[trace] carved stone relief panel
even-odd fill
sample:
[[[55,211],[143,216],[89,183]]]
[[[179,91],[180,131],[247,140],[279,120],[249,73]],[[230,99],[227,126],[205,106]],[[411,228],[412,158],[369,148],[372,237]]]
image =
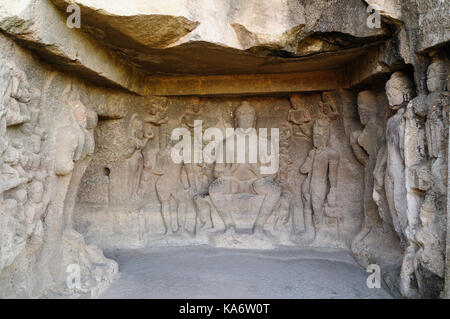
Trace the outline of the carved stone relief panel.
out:
[[[2,231],[0,237],[0,271],[12,264],[19,255],[30,243],[37,250],[42,243],[44,233],[42,219],[45,215],[49,202],[47,190],[47,170],[41,150],[42,145],[47,136],[45,131],[40,127],[39,120],[41,93],[39,89],[31,87],[25,74],[16,64],[2,60],[0,60],[0,75],[2,79],[0,87],[0,222]]]
[[[345,137],[345,130],[339,116],[341,99],[339,91],[319,93],[297,94],[284,98],[142,98],[128,99],[127,113],[120,118],[106,115],[108,109],[117,110],[119,105],[102,106],[102,115],[95,131],[96,151],[79,187],[75,219],[76,228],[90,240],[104,247],[137,247],[175,243],[210,243],[218,246],[245,247],[272,247],[281,244],[324,245],[331,244],[337,247],[348,247],[361,221],[360,205],[361,199],[360,177],[356,175],[340,180],[342,170],[353,170],[347,163],[361,170],[351,153]],[[276,133],[277,170],[271,175],[260,174],[258,164],[220,163],[216,147],[212,153],[205,152],[211,142],[227,145],[227,140],[238,140],[236,135],[254,128],[256,140],[265,141],[271,150]],[[171,140],[172,133],[178,129],[190,135],[191,161],[173,162],[173,152],[181,152],[179,139]],[[339,199],[352,190],[353,199],[348,202]],[[201,161],[195,161],[194,152],[201,150]],[[109,99],[111,103],[125,103],[121,98]]]
[[[415,297],[437,298],[443,289],[445,272],[445,259],[447,207],[448,153],[448,108],[450,104],[450,95],[448,91],[448,77],[450,69],[450,63],[446,60],[434,55],[428,68],[426,81],[428,92],[426,96],[420,95],[409,103],[405,116],[406,127],[405,140],[405,162],[407,166],[408,214],[406,233],[408,240],[408,245],[403,264],[401,278],[403,295]]]

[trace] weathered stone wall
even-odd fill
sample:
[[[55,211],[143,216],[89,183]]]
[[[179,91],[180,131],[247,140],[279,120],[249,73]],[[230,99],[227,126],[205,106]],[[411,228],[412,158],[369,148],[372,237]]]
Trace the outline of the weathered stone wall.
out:
[[[50,1],[20,0],[0,3],[0,271],[0,297],[95,297],[118,273],[117,263],[104,257],[101,249],[208,243],[216,246],[250,248],[275,248],[281,245],[347,248],[361,265],[380,264],[384,282],[395,296],[414,298],[450,297],[448,210],[449,35],[448,1],[353,0],[349,1],[255,1],[171,1],[145,5],[138,1]],[[177,127],[192,132],[200,129],[194,120],[203,120],[203,130],[216,127],[227,139],[226,128],[279,128],[279,170],[276,174],[255,173],[255,166],[238,164],[224,167],[216,160],[209,164],[171,161],[170,133]],[[80,5],[83,20],[81,30],[66,27],[65,7],[72,2]],[[368,3],[381,9],[382,28],[371,28],[366,24]],[[73,279],[79,269],[82,281],[78,287]]]
[[[320,117],[328,118],[330,129],[329,143],[339,154],[340,160],[337,169],[337,187],[332,195],[336,197],[328,209],[330,216],[316,236],[314,243],[306,241],[303,244],[326,247],[350,247],[351,240],[358,231],[361,223],[362,169],[352,154],[348,144],[343,120],[339,115],[342,98],[339,91],[319,93],[302,94],[281,98],[178,98],[162,99],[120,98],[109,102],[126,106],[127,113],[123,114],[121,119],[104,118],[100,120],[96,133],[97,150],[80,186],[77,211],[75,218],[77,226],[91,242],[100,243],[105,248],[126,248],[160,244],[171,242],[180,244],[193,243],[207,243],[239,247],[271,247],[283,244],[302,244],[301,238],[294,236],[305,231],[305,209],[300,190],[308,174],[301,174],[300,168],[313,148],[313,125]],[[193,179],[188,177],[184,187],[189,190],[188,196],[178,200],[187,208],[186,229],[164,236],[165,228],[157,186],[165,177],[158,172],[157,156],[164,149],[162,133],[169,134],[174,128],[183,127],[193,130],[195,120],[202,120],[202,129],[219,128],[225,137],[225,129],[234,127],[233,113],[243,101],[247,101],[257,110],[257,128],[280,128],[280,170],[276,179],[282,187],[283,197],[265,225],[265,229],[278,239],[273,241],[246,236],[233,242],[217,239],[225,227],[208,195],[208,187],[214,181],[213,166],[205,164],[185,164],[190,166],[181,169],[180,174],[185,175],[187,171],[193,170]],[[139,150],[129,150],[130,119],[134,114],[149,126],[153,133],[151,139]],[[239,212],[241,201],[237,198],[230,198],[233,209],[237,210],[235,219],[244,218],[241,225],[238,220],[236,227],[250,231],[259,210],[253,209],[245,213]],[[214,221],[203,226],[198,217],[206,208],[206,219]],[[326,170],[323,179],[325,195],[329,192],[329,183]],[[166,118],[158,122],[158,108],[164,107]],[[319,109],[324,100],[330,109]],[[173,188],[180,176],[173,175]],[[261,205],[256,197],[255,205]],[[117,109],[112,103],[109,108]],[[195,199],[202,194],[203,199]],[[307,114],[307,121],[302,117]]]
[[[75,79],[53,70],[3,36],[0,41],[2,99],[0,112],[1,142],[1,176],[0,221],[1,225],[0,258],[0,282],[2,298],[11,297],[31,298],[46,295],[52,297],[63,295],[70,296],[94,296],[111,281],[117,271],[117,263],[106,259],[98,248],[92,245],[87,245],[81,235],[66,225],[65,220],[69,212],[64,205],[69,197],[70,177],[61,178],[56,175],[55,166],[55,154],[67,146],[59,145],[56,137],[58,126],[70,123],[76,125],[70,115],[73,106],[66,93],[81,91],[80,83]],[[78,265],[84,279],[80,289],[69,290],[66,285],[67,267],[73,264]]]

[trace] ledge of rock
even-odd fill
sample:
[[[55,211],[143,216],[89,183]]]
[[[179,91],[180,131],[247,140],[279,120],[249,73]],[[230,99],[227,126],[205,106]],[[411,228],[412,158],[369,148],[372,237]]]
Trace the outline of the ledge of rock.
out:
[[[63,13],[69,4],[75,3],[80,6],[82,15],[82,29],[92,37],[128,61],[132,65],[151,76],[178,75],[215,75],[230,74],[299,72],[338,68],[342,66],[334,61],[341,61],[349,55],[345,50],[357,48],[385,39],[389,33],[387,29],[372,29],[367,26],[366,20],[369,14],[363,1],[355,0],[347,1],[343,4],[336,1],[294,1],[290,0],[274,1],[245,1],[241,0],[225,1],[197,1],[193,4],[186,0],[175,0],[160,2],[146,2],[135,0],[127,1],[51,0]],[[334,55],[320,56],[326,53]]]
[[[94,40],[80,30],[67,28],[66,19],[49,1],[28,0],[0,3],[0,30],[23,45],[37,52],[39,56],[48,62],[54,64],[60,69],[76,74],[104,86],[122,88],[137,94],[141,86],[142,76],[135,70],[115,55],[97,46]]]

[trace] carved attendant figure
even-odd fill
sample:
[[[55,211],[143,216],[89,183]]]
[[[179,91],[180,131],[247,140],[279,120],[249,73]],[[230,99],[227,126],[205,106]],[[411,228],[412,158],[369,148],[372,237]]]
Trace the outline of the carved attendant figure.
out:
[[[128,118],[127,130],[127,134],[129,141],[128,147],[125,154],[127,170],[126,174],[127,182],[127,193],[130,199],[136,197],[141,180],[144,167],[144,159],[142,151],[144,149],[148,142],[154,135],[150,125],[144,122],[143,118],[139,114],[135,113]]]
[[[164,150],[161,150],[157,155],[156,162],[156,166],[153,172],[158,175],[160,175],[156,183],[156,187],[157,193],[161,206],[162,215],[167,233],[171,230],[173,234],[179,231],[183,232],[184,230],[186,218],[186,205],[189,198],[189,188],[183,184],[182,176],[183,170],[187,168],[184,163],[176,164],[171,157],[172,148],[177,147],[176,141],[171,141]],[[174,210],[171,209],[170,204],[170,200],[174,200],[176,205]]]
[[[320,119],[315,121],[313,129],[313,139],[314,147],[309,153],[307,158],[300,169],[300,173],[308,176],[303,182],[301,191],[304,207],[306,233],[305,240],[309,242],[315,239],[315,226],[319,227],[323,222],[325,215],[325,200],[331,206],[335,206],[336,198],[337,178],[340,156],[338,152],[328,146],[330,131],[330,125],[328,120]]]
[[[382,222],[378,213],[378,209],[372,197],[374,183],[373,172],[375,168],[377,152],[379,148],[379,144],[383,139],[383,132],[378,120],[378,103],[374,94],[370,91],[363,91],[359,93],[357,100],[358,106],[358,111],[361,123],[365,128],[361,131],[354,131],[351,136],[351,146],[355,155],[358,160],[365,168],[364,204],[365,220],[362,233],[356,237],[355,241],[359,241],[369,231],[372,225],[378,225]]]
[[[207,226],[212,227],[211,212],[211,203],[208,194],[208,188],[212,178],[212,166],[204,162],[200,163],[185,163],[188,180],[191,187],[191,191],[197,214],[197,219],[202,227]],[[202,140],[200,135],[194,133],[197,131],[205,132],[209,125],[209,120],[202,111],[200,104],[200,99],[197,97],[193,97],[190,101],[192,105],[192,111],[187,111],[181,119],[181,125],[188,129],[195,140],[193,145],[207,146],[207,142]]]
[[[56,134],[56,149],[55,172],[58,176],[62,177],[59,192],[61,192],[61,198],[64,198],[64,212],[65,226],[72,229],[73,217],[73,213],[78,187],[94,152],[95,147],[94,134],[93,130],[96,126],[98,121],[97,113],[86,108],[80,101],[78,96],[73,93],[70,99],[72,115],[71,118],[71,125],[58,128]]]
[[[427,76],[427,86],[430,93],[427,97],[426,103],[427,107],[426,134],[428,154],[432,160],[432,169],[434,180],[436,186],[442,194],[446,194],[446,185],[445,177],[447,173],[446,160],[446,142],[448,117],[448,112],[447,108],[450,102],[450,95],[446,92],[448,71],[448,65],[442,61],[436,61],[429,66]]]
[[[306,139],[311,139],[312,133],[312,128],[313,124],[311,112],[308,107],[304,102],[301,96],[297,94],[290,96],[290,100],[292,108],[289,110],[288,117],[288,121],[294,124],[298,131],[294,131],[293,135],[298,137],[302,137]]]
[[[41,182],[36,181],[31,184],[29,188],[29,197],[30,201],[25,210],[25,219],[27,230],[27,234],[30,235],[34,233],[37,237],[41,238],[43,235],[43,227],[41,219],[43,215],[47,210],[48,205],[50,201],[48,194],[44,197],[44,187]]]
[[[391,109],[398,112],[387,121],[386,136],[387,157],[386,168],[385,187],[387,199],[393,222],[394,228],[406,247],[402,264],[401,285],[402,291],[407,295],[405,287],[410,284],[410,277],[413,271],[411,262],[411,258],[414,254],[416,247],[414,240],[414,235],[417,223],[417,209],[412,205],[417,199],[412,188],[410,174],[408,172],[413,165],[417,164],[410,152],[416,152],[418,148],[416,143],[410,139],[414,137],[418,139],[420,133],[411,131],[416,129],[417,125],[414,121],[414,116],[410,107],[406,108],[412,97],[413,92],[413,88],[412,84],[406,75],[400,72],[392,74],[390,79],[386,84],[386,93],[389,103]],[[408,139],[405,143],[405,138]]]
[[[437,60],[429,66],[427,76],[427,84],[429,95],[425,98],[426,114],[425,130],[426,134],[426,141],[428,153],[427,172],[417,176],[424,176],[425,183],[421,183],[422,189],[426,191],[424,201],[420,209],[415,237],[418,247],[414,260],[414,269],[418,287],[421,296],[427,298],[437,298],[444,285],[445,265],[446,230],[444,221],[446,220],[447,180],[448,166],[447,162],[448,120],[448,108],[450,104],[450,95],[447,90],[448,66],[444,61]]]

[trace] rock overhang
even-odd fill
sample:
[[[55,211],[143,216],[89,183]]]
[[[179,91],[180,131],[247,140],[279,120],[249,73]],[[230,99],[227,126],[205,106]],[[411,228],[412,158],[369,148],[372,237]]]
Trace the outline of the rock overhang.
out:
[[[314,56],[326,53],[330,55],[336,54],[337,64],[341,60],[339,52],[362,46],[388,38],[389,33],[387,29],[371,29],[366,25],[367,14],[363,1],[350,1],[342,7],[327,5],[320,16],[313,16],[308,5],[295,1],[224,1],[217,1],[215,7],[202,2],[196,6],[189,6],[188,1],[170,1],[160,4],[133,1],[125,6],[98,1],[84,0],[54,0],[53,2],[63,11],[71,2],[80,5],[83,20],[82,29],[104,46],[108,47],[136,67],[149,76],[246,74],[259,73],[290,73],[337,68],[336,64],[330,66],[334,58],[326,59]]]
[[[251,83],[243,86],[242,94],[283,93],[270,87],[285,73],[284,83],[294,76],[299,75],[297,83],[303,78],[308,79],[304,84],[294,85],[289,91],[312,91],[352,86],[361,78],[360,73],[366,72],[351,66],[358,65],[363,68],[368,64],[359,63],[390,38],[389,28],[370,29],[367,25],[367,6],[361,1],[351,0],[340,6],[334,2],[313,3],[322,10],[319,15],[317,8],[307,1],[266,1],[259,3],[252,1],[219,1],[213,5],[202,2],[193,7],[189,1],[175,0],[162,3],[127,1],[125,6],[118,2],[83,0],[54,0],[47,2],[20,0],[13,9],[4,7],[0,26],[2,31],[38,53],[46,61],[65,71],[70,71],[102,86],[121,88],[140,95],[179,95],[179,91],[157,90],[158,82],[165,83],[172,82],[172,87],[196,77],[191,90],[184,88],[182,95],[209,94],[240,94],[234,90],[216,90],[215,82],[222,77],[237,77],[237,83],[248,75],[260,82],[265,81],[265,87],[255,90],[247,88]],[[68,16],[67,7],[72,4],[79,5],[81,12],[81,30],[68,28],[65,23]],[[198,90],[196,82],[212,82],[209,90]],[[311,85],[311,75],[315,72],[321,73],[316,84]],[[384,67],[371,63],[372,72],[386,71]],[[328,85],[337,77],[342,80],[336,85]],[[323,76],[323,72],[329,72],[330,77]]]

